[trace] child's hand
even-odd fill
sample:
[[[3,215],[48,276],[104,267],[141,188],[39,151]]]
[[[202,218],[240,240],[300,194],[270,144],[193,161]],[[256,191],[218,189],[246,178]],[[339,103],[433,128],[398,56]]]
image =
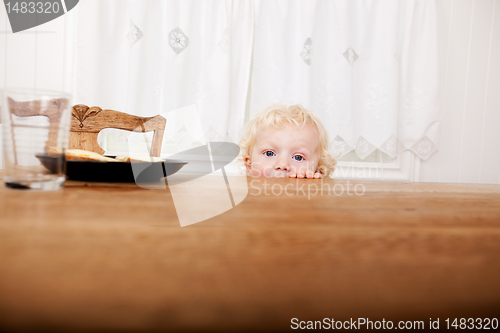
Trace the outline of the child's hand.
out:
[[[303,170],[299,170],[299,172],[295,172],[293,169],[289,174],[289,178],[297,178],[318,179],[322,178],[322,177],[321,173],[317,172],[313,172],[309,170],[307,171]]]

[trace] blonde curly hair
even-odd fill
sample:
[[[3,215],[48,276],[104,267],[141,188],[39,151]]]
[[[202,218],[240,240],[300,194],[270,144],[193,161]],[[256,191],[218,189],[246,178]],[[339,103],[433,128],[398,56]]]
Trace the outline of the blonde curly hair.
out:
[[[309,124],[313,124],[318,131],[319,135],[319,152],[320,158],[318,164],[318,172],[325,178],[331,177],[337,163],[336,159],[328,152],[328,135],[325,128],[316,116],[299,104],[290,104],[276,103],[269,106],[257,115],[246,124],[243,133],[242,138],[239,143],[241,149],[239,158],[240,164],[249,165],[245,161],[250,158],[250,153],[255,143],[258,129],[262,127],[268,128],[271,126],[277,128],[281,128],[285,126],[285,122],[295,125],[303,127]]]

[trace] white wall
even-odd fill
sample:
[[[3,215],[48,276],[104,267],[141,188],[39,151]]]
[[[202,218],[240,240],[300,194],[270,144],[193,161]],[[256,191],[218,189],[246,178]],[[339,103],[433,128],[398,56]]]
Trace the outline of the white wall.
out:
[[[439,182],[500,183],[500,0],[437,0],[440,61],[441,70],[440,75],[440,102],[442,118],[441,136],[439,150],[426,161],[422,161],[420,167],[420,181]]]
[[[436,0],[438,14],[441,90],[440,101],[442,116],[441,138],[439,150],[426,161],[406,157],[392,169],[395,176],[387,177],[390,167],[385,172],[385,179],[417,180],[428,182],[437,182],[500,183],[500,0]],[[7,85],[62,90],[71,92],[72,82],[72,36],[74,32],[71,23],[78,7],[61,17],[28,31],[12,34],[5,11],[5,7],[0,5],[0,89]]]

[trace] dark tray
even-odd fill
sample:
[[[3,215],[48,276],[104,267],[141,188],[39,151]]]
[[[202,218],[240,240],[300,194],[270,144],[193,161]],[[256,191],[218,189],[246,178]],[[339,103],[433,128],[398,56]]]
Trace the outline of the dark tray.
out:
[[[173,174],[180,170],[187,162],[168,159],[162,162],[115,162],[93,161],[84,160],[80,161],[76,160],[70,160],[66,161],[66,171],[67,179],[72,180],[95,182],[142,182],[146,183],[159,181],[162,178]],[[36,155],[43,165],[51,171],[56,173],[58,160],[62,157],[58,155],[49,155],[45,153]],[[136,170],[136,174],[134,177],[134,170]]]

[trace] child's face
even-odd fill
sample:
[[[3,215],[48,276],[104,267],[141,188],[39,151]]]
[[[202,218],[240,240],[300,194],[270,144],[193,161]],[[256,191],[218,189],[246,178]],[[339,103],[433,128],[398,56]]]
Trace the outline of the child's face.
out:
[[[318,166],[319,158],[319,135],[317,130],[313,125],[309,124],[302,128],[298,126],[287,123],[282,129],[272,128],[262,128],[257,132],[256,141],[250,153],[250,157],[246,160],[250,165],[247,164],[247,168],[251,176],[256,177],[262,176],[267,177],[320,178],[319,173],[315,174]]]

